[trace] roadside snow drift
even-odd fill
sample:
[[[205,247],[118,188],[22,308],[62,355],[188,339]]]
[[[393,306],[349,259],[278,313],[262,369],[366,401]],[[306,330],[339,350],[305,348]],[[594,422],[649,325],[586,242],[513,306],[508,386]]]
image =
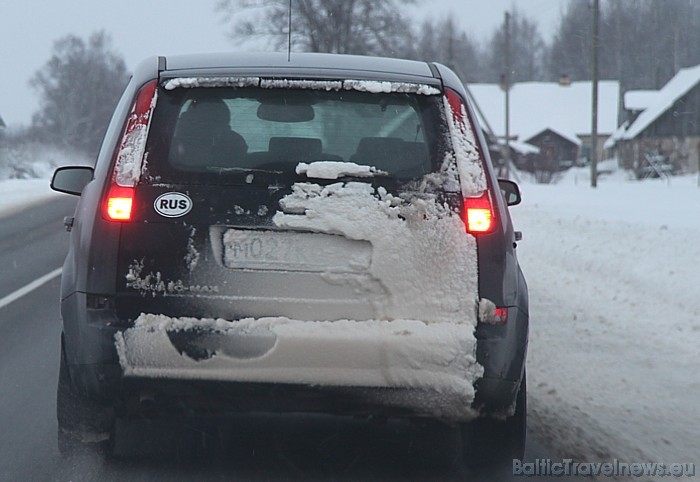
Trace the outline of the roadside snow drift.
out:
[[[512,209],[516,229],[523,229],[523,241],[518,244],[519,255],[530,289],[531,326],[528,362],[528,416],[532,431],[570,457],[580,461],[609,461],[616,458],[624,462],[700,463],[700,407],[699,357],[700,335],[700,307],[697,277],[699,253],[700,217],[696,214],[700,201],[697,176],[675,177],[669,182],[661,180],[628,181],[623,171],[602,178],[597,189],[588,188],[588,168],[573,169],[556,185],[523,185],[524,205]]]

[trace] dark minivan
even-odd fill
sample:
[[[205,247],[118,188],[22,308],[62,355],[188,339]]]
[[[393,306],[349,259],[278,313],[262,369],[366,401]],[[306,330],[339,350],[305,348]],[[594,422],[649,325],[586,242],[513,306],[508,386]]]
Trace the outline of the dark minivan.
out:
[[[507,206],[521,202],[516,184],[496,179],[486,145],[461,81],[444,65],[384,58],[294,53],[289,57],[279,54],[228,54],[161,57],[146,60],[137,68],[114,113],[94,168],[65,166],[54,173],[53,189],[81,196],[74,218],[70,220],[71,242],[62,277],[61,302],[63,330],[57,403],[59,448],[64,452],[78,445],[103,446],[113,441],[115,421],[157,409],[215,412],[276,411],[437,420],[461,428],[465,458],[477,465],[523,457],[526,422],[525,362],[528,337],[527,288],[516,257],[514,232]]]

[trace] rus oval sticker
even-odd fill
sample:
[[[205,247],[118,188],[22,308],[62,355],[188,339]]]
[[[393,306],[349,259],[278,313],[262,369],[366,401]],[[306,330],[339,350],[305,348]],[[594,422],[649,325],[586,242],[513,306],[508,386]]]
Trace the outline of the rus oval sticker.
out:
[[[191,210],[193,202],[187,195],[176,192],[168,192],[157,197],[154,203],[154,208],[160,215],[171,218],[183,216]]]

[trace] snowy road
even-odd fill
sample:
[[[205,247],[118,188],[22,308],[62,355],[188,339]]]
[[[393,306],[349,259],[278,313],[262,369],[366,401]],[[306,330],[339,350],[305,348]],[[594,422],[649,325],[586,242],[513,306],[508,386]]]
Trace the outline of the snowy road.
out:
[[[600,461],[619,460],[633,462],[700,463],[700,356],[700,290],[697,276],[700,257],[700,218],[697,213],[700,197],[695,178],[675,178],[670,186],[663,182],[629,183],[620,178],[603,182],[597,190],[588,188],[585,179],[574,185],[574,174],[555,186],[523,185],[525,203],[512,209],[516,227],[525,233],[518,252],[530,289],[531,338],[528,362],[531,428],[552,445],[579,460]]]
[[[234,476],[239,480],[362,480],[513,480],[499,473],[480,474],[464,473],[457,461],[458,441],[454,432],[446,429],[432,431],[402,422],[375,425],[352,419],[308,416],[238,417],[223,421],[223,443],[209,444],[207,449],[200,448],[202,440],[213,441],[201,432],[209,426],[196,421],[181,421],[176,424],[138,424],[125,427],[118,451],[125,457],[106,466],[85,454],[69,460],[60,459],[55,443],[55,393],[60,329],[58,306],[59,278],[54,279],[0,309],[0,480],[182,480],[225,479]],[[75,198],[64,197],[0,219],[0,299],[62,264],[68,238],[62,227],[62,217],[71,213]],[[531,435],[526,460],[560,457],[555,445],[541,445],[541,436]],[[532,427],[537,434],[567,429],[567,420],[557,420],[558,427]],[[201,457],[182,457],[197,451]]]

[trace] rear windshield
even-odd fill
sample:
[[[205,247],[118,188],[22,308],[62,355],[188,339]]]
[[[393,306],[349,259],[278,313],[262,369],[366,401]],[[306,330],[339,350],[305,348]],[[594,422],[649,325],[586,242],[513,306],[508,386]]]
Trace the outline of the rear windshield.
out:
[[[161,90],[151,126],[147,149],[146,172],[142,179],[147,182],[208,183],[233,181],[243,172],[265,171],[296,177],[295,168],[299,162],[331,161],[348,162],[375,167],[381,175],[403,180],[415,179],[438,169],[445,152],[446,128],[440,96],[397,92],[377,93],[354,91],[327,91],[323,90],[209,87]]]

